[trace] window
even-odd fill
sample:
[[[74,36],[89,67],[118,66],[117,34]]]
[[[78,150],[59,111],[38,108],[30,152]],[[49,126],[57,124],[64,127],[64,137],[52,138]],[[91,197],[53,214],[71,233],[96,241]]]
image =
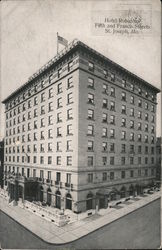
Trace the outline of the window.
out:
[[[53,102],[50,102],[48,105],[48,110],[49,112],[53,111]]]
[[[72,125],[70,124],[68,125],[67,126],[67,135],[72,135]]]
[[[57,151],[61,151],[61,142],[59,142],[61,141],[57,142]]]
[[[62,68],[61,67],[58,71],[58,77],[59,79],[62,72]]]
[[[148,164],[148,157],[145,157],[145,164]]]
[[[50,88],[49,91],[49,98],[52,98],[53,96],[53,88]]]
[[[130,99],[130,103],[133,104],[134,104],[134,96],[131,96]]]
[[[112,81],[114,82],[115,80],[115,74],[113,73],[112,72],[110,76],[111,80]]]
[[[122,118],[122,127],[126,127],[126,119],[124,118]]]
[[[152,114],[151,118],[151,122],[154,123],[154,116]]]
[[[72,149],[72,142],[73,141],[69,140],[67,142],[67,151],[71,151]]]
[[[114,172],[110,172],[110,180],[113,180],[114,178]]]
[[[134,157],[130,157],[130,163],[131,165],[134,164]]]
[[[38,100],[37,96],[35,97],[34,98],[34,105],[37,105],[38,104]]]
[[[37,138],[37,133],[35,131],[34,135],[34,139],[36,142]]]
[[[138,107],[142,107],[142,100],[140,98],[138,101]]]
[[[29,100],[28,103],[28,109],[31,108],[31,100]],[[20,113],[19,111],[18,113]]]
[[[142,123],[140,121],[138,124],[138,130],[141,130],[142,128]]]
[[[52,119],[52,115],[50,116],[48,116],[48,125],[52,125],[53,124]]]
[[[112,156],[110,156],[110,165],[114,165],[114,157]]]
[[[134,176],[134,171],[132,169],[130,172],[130,177],[133,178]]]
[[[115,117],[116,116],[112,115],[110,117],[110,124],[114,124],[113,125],[115,124]]]
[[[121,178],[124,179],[125,177],[125,171],[121,171]]]
[[[151,112],[154,112],[155,110],[154,105],[151,105]]]
[[[108,164],[107,163],[107,157],[103,156],[105,157],[102,157],[103,166],[104,165]]]
[[[89,173],[88,176],[88,183],[92,183],[93,181],[93,173]]]
[[[154,126],[151,126],[151,133],[154,133]]]
[[[45,114],[45,106],[41,106],[41,115],[44,114]]]
[[[31,111],[29,111],[28,114],[28,120],[31,119]]]
[[[103,113],[102,116],[102,121],[106,123],[107,121],[107,114]]]
[[[138,157],[138,164],[141,164],[141,157]]]
[[[110,91],[110,95],[114,97],[115,97],[115,88],[113,87],[111,87]]]
[[[133,130],[134,126],[134,121],[131,120],[130,123],[130,128],[132,128]]]
[[[145,95],[145,97],[148,97],[148,92],[146,90]]]
[[[121,165],[125,165],[125,157],[121,157]]]
[[[148,143],[148,135],[145,135],[145,143]]]
[[[94,135],[94,126],[92,125],[88,125],[88,135]]]
[[[141,88],[138,88],[138,94],[140,94],[141,96],[142,92]]]
[[[148,114],[146,112],[145,116],[145,120],[148,121]]]
[[[111,111],[115,111],[115,102],[111,101],[110,104],[110,109]]]
[[[151,147],[151,154],[154,154],[154,147]]]
[[[72,115],[72,109],[68,109],[70,110],[67,110],[67,119],[72,119],[73,118]]]
[[[105,181],[107,180],[107,173],[105,172],[103,172],[102,176],[102,180]]]
[[[51,171],[49,171],[48,170],[47,175],[48,180],[51,180]]]
[[[125,88],[126,88],[126,80],[124,79],[122,79],[122,87]]]
[[[44,85],[44,80],[42,80],[41,83],[41,88],[45,88],[44,87],[45,83]]]
[[[124,153],[126,152],[126,144],[121,144],[121,152]]]
[[[50,76],[49,74],[49,84],[51,84],[52,83],[53,75],[52,73]]]
[[[108,88],[107,84],[103,83],[103,93],[107,93],[106,94],[108,93]]]
[[[145,124],[145,132],[148,132],[148,124]]]
[[[40,152],[44,152],[44,144],[40,144]]]
[[[141,119],[142,119],[142,112],[140,111],[138,111],[138,118]]]
[[[134,145],[131,144],[130,147],[130,152],[131,154],[134,153]]]
[[[62,98],[58,98],[57,101],[57,108],[63,107],[62,106]]]
[[[115,138],[115,130],[114,129],[110,129],[110,138]]]
[[[57,165],[61,165],[61,156],[57,156]]]
[[[108,103],[107,99],[103,99],[103,108],[107,108],[108,107]]]
[[[58,124],[60,122],[62,122],[62,113],[60,112],[61,113],[57,113],[57,120]]]
[[[88,151],[93,151],[93,147],[94,143],[93,141],[88,141]]]
[[[93,166],[93,156],[88,156],[88,166]]]
[[[69,79],[68,77],[67,86],[68,90],[69,88],[73,87],[73,80],[71,76]]]
[[[67,165],[70,166],[72,165],[72,156],[67,156]]]
[[[37,161],[37,157],[35,155],[33,158],[33,163],[36,163]]]
[[[130,141],[134,141],[134,133],[130,133]]]
[[[60,182],[61,180],[61,173],[60,172],[56,172],[56,182]]]
[[[53,138],[52,133],[52,129],[49,129],[48,132],[48,137],[49,139]]]
[[[155,137],[151,136],[151,141],[152,145],[154,142],[154,138]]]
[[[102,131],[102,135],[103,137],[107,137],[107,128],[103,128]]]
[[[32,135],[28,134],[28,141],[31,141],[31,136]]]
[[[145,176],[148,176],[148,169],[145,169]]]
[[[127,132],[123,131],[121,133],[121,139],[124,140],[126,139],[126,133]]]
[[[141,142],[142,140],[142,135],[140,134],[138,134],[138,142]]]
[[[67,96],[67,104],[69,104],[73,103],[72,99],[73,101],[72,93],[69,93]]]
[[[110,152],[115,152],[115,144],[114,143],[110,143]]]
[[[48,164],[52,164],[52,156],[48,156]]]
[[[37,117],[38,116],[37,109],[34,109],[34,117]]]
[[[41,140],[45,139],[44,135],[44,131],[41,131],[40,138]]]
[[[44,123],[45,119],[43,117],[41,120],[41,127],[44,127],[45,125],[45,121]],[[35,122],[37,122],[36,120]]]
[[[107,151],[107,142],[102,142],[102,149],[103,151]]]
[[[68,64],[68,71],[70,71],[71,70],[73,65],[73,61],[70,61]]]
[[[121,97],[122,101],[126,101],[126,93],[124,92],[122,92],[122,99]]]
[[[28,92],[28,96],[31,96],[31,89],[29,89]]]
[[[57,92],[58,94],[62,92],[62,83],[59,83],[57,86]]]
[[[124,114],[126,114],[126,106],[124,105],[122,105],[122,109],[121,113]]]
[[[94,117],[94,110],[88,109],[88,119],[92,119],[93,121]]]
[[[48,143],[48,151],[51,152],[52,152],[52,143]]]
[[[141,153],[142,152],[142,148],[140,144],[138,147],[138,153]]]
[[[134,108],[131,108],[130,111],[130,116],[134,116]]]
[[[94,88],[94,79],[93,79],[89,77],[88,80],[88,87],[93,88]]]
[[[109,77],[108,76],[108,71],[104,69],[103,72],[105,78]]]
[[[88,69],[93,72],[94,70],[94,64],[91,62],[89,62],[88,65]]]
[[[89,93],[88,96],[88,103],[94,104],[94,95]]]
[[[154,164],[154,157],[151,157],[151,164]]]
[[[148,103],[146,101],[145,105],[145,109],[148,110]]]
[[[45,93],[44,91],[41,95],[41,102],[44,102],[45,100]]]
[[[44,171],[42,170],[40,170],[40,178],[43,179],[44,177]]]
[[[66,183],[70,184],[71,182],[71,175],[72,174],[68,173],[66,175]]]
[[[61,127],[58,127],[57,130],[57,137],[58,137],[62,136],[61,131]]]

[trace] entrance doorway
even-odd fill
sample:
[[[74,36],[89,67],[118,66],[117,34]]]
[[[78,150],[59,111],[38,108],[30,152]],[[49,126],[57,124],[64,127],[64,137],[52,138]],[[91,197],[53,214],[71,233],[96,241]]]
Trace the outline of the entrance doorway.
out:
[[[41,187],[40,190],[40,201],[43,202],[43,187]]]
[[[72,199],[71,194],[68,193],[66,196],[66,209],[72,210]]]
[[[61,195],[60,191],[57,191],[56,194],[56,208],[62,209],[61,208]]]
[[[100,208],[105,208],[105,198],[100,198],[99,201],[99,208],[102,209]]]
[[[52,196],[51,192],[52,193],[50,188],[48,188],[47,193],[47,203],[50,207],[51,203],[51,200]]]
[[[92,209],[93,205],[92,202],[93,204],[93,194],[89,193],[87,196],[86,206],[86,210],[88,210]]]

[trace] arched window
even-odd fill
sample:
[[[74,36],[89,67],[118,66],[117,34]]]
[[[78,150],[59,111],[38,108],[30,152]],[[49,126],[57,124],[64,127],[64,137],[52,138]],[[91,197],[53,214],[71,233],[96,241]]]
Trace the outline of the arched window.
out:
[[[66,196],[66,209],[68,209],[72,210],[72,197],[70,193],[69,192]]]
[[[50,188],[48,188],[47,191],[47,203],[50,207],[51,204],[52,192]]]
[[[61,208],[61,194],[59,190],[55,192],[57,193],[55,194],[56,196],[56,200],[55,204],[56,208],[62,209]]]

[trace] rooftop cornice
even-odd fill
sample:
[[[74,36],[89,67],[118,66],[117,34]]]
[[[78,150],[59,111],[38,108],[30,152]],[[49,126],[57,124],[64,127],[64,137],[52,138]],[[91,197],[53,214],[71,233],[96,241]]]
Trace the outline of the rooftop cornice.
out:
[[[30,77],[29,77],[28,81],[13,92],[6,98],[1,102],[4,103],[4,104],[17,94],[19,92],[29,85],[30,83],[34,82],[36,78],[37,78],[46,72],[48,69],[59,61],[69,52],[74,48],[78,46],[87,50],[93,54],[94,55],[100,58],[106,62],[104,63],[108,63],[122,71],[122,72],[127,74],[131,77],[140,82],[141,82],[151,88],[158,93],[160,92],[160,89],[152,85],[146,81],[134,74],[118,64],[114,62],[100,53],[90,47],[77,39],[75,39],[70,43],[69,43],[67,47],[66,47],[62,50],[55,56],[49,61],[44,65]]]

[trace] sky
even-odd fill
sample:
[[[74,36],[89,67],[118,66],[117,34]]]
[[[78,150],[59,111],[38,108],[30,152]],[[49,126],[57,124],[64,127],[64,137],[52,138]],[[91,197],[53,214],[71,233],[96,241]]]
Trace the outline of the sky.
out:
[[[15,90],[27,81],[30,76],[53,57],[56,55],[57,37],[57,32],[70,42],[76,38],[103,54],[110,59],[157,87],[161,89],[161,55],[160,12],[160,1],[156,0],[152,1],[125,0],[103,0],[105,1],[94,0],[90,1],[86,0],[29,0],[15,0],[9,1],[2,0],[1,5],[1,57],[0,102]],[[132,36],[119,34],[117,35],[94,32],[94,12],[97,19],[101,21],[101,13],[115,13],[117,16],[119,11],[124,9],[130,8],[136,9],[141,8],[145,10],[149,9],[151,14],[150,18],[152,26],[150,34],[140,34]],[[157,114],[157,136],[161,136],[161,98],[159,93],[158,97]],[[0,104],[0,139],[4,137],[4,105]]]

